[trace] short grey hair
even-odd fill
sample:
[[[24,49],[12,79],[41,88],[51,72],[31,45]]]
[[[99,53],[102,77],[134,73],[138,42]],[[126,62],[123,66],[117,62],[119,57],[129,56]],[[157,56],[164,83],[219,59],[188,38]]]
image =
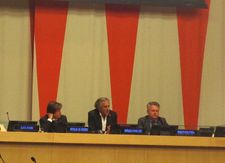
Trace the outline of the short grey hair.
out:
[[[107,101],[111,101],[106,97],[101,97],[97,99],[94,106],[95,106],[96,109],[100,109],[101,105],[102,102]]]
[[[155,101],[152,101],[147,103],[147,110],[148,108],[148,107],[154,105],[158,107],[159,108],[160,108],[160,104],[159,103]]]

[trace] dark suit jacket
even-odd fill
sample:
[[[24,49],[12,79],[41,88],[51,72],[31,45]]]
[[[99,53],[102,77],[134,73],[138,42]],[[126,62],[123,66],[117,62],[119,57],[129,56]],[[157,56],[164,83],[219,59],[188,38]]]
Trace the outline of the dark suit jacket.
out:
[[[90,131],[97,132],[102,130],[102,124],[101,117],[98,110],[96,109],[89,111],[88,113],[88,126],[90,130]],[[115,130],[117,126],[117,116],[116,112],[115,112],[111,110],[110,109],[109,115],[107,117],[107,122],[106,126],[111,126],[111,131],[109,132],[113,132],[113,130]]]
[[[148,115],[145,116],[140,118],[139,118],[138,122],[138,126],[139,128],[143,128],[144,129],[146,133],[150,133],[152,125],[155,125],[153,124],[152,123],[152,122]],[[157,125],[164,127],[165,125],[165,127],[169,125],[168,124],[165,118],[161,117],[158,117],[157,121]]]
[[[40,120],[40,126],[42,131],[47,132],[57,132],[61,133],[66,132],[67,118],[65,115],[62,115],[59,119],[52,122],[49,122],[48,119],[48,115],[43,116]]]

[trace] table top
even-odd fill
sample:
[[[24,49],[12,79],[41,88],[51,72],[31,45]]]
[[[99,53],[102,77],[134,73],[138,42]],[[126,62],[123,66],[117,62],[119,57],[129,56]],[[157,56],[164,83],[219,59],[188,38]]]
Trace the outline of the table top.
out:
[[[0,143],[40,143],[63,144],[83,144],[114,145],[118,145],[143,146],[147,146],[182,147],[191,147],[214,148],[225,148],[225,138],[213,137],[202,137],[180,136],[160,136],[138,135],[121,135],[113,134],[109,135],[105,134],[89,134],[67,133],[51,133],[19,132],[0,132]]]

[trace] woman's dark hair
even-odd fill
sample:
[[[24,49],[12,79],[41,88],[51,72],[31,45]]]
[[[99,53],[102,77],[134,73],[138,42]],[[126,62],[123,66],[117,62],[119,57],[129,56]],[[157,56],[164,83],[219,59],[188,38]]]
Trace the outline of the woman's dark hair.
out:
[[[47,113],[52,113],[53,115],[56,111],[61,109],[62,108],[62,104],[55,101],[50,101],[47,106]]]

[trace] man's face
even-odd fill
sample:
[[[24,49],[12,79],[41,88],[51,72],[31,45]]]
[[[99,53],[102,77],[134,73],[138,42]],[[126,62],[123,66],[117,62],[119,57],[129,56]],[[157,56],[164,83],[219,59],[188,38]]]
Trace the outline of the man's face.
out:
[[[61,116],[61,109],[60,109],[56,110],[56,111],[53,115],[54,120],[55,119],[59,119]]]
[[[103,116],[107,116],[107,115],[109,111],[110,105],[108,100],[104,101],[103,101],[100,106],[100,111]]]
[[[157,119],[159,116],[159,107],[155,105],[150,105],[152,106],[148,106],[148,108],[147,112],[150,118],[155,119]]]

